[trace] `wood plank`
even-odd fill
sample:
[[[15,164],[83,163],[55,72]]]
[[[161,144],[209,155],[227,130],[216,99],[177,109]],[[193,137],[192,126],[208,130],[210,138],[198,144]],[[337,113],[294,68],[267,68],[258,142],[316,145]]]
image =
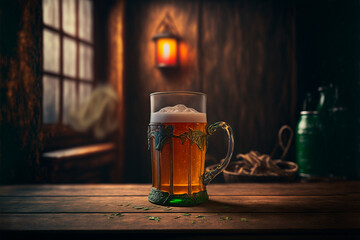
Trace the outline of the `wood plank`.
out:
[[[174,230],[172,231],[187,230],[193,231],[200,230],[208,230],[212,231],[225,230],[230,230],[234,232],[241,232],[245,233],[251,231],[255,232],[262,231],[274,232],[278,233],[282,231],[291,232],[312,232],[316,230],[356,230],[360,228],[358,213],[340,214],[342,213],[320,213],[316,214],[308,213],[280,213],[276,214],[270,213],[228,213],[225,215],[218,215],[214,213],[203,213],[204,219],[200,218],[196,218],[197,214],[187,216],[177,213],[158,213],[154,214],[134,213],[127,213],[121,217],[115,216],[109,219],[109,214],[91,214],[86,213],[82,214],[0,214],[0,230],[16,230],[20,231],[29,230],[87,230],[91,231],[102,230],[114,230],[118,231],[125,230]],[[160,217],[160,222],[153,221],[148,219],[148,215]],[[228,216],[232,220],[222,220],[219,218]],[[243,221],[245,217],[247,222]]]
[[[178,1],[165,1],[153,0],[151,1],[133,0],[127,2],[125,10],[126,13],[125,22],[131,25],[126,29],[124,34],[126,46],[135,46],[125,48],[124,55],[126,67],[125,66],[126,83],[124,86],[126,109],[125,119],[127,131],[125,137],[125,180],[129,182],[144,182],[151,181],[151,168],[150,153],[147,149],[147,140],[146,136],[150,115],[150,103],[149,94],[153,92],[164,91],[184,90],[191,91],[201,91],[201,86],[199,77],[197,49],[198,43],[198,22],[199,2],[190,0]],[[167,14],[171,16],[182,39],[179,45],[180,68],[176,69],[167,69],[163,70],[155,67],[155,47],[154,43],[151,39],[156,33],[158,26]],[[142,117],[138,117],[141,112]]]
[[[151,184],[45,184],[43,185],[16,185],[0,186],[0,196],[95,196],[99,195],[104,196],[111,196],[134,195],[146,196],[150,192]]]
[[[296,84],[295,53],[296,49],[294,32],[295,18],[293,2],[245,0],[246,1],[204,1],[202,5],[200,52],[202,52],[200,64],[202,65],[203,91],[207,93],[208,119],[209,123],[220,120],[228,122],[234,131],[235,148],[234,153],[246,153],[251,150],[256,150],[262,153],[270,153],[275,145],[277,133],[283,124],[287,124],[295,128],[294,109],[296,102]],[[221,159],[227,150],[226,142],[222,143],[218,137],[209,138],[209,147],[207,152]]]
[[[42,21],[42,1],[38,0],[33,1],[28,0],[24,1],[0,1],[0,7],[1,11],[0,16],[0,20],[1,24],[6,23],[6,27],[0,27],[0,57],[1,61],[0,68],[1,75],[0,86],[0,97],[1,101],[0,108],[0,157],[1,161],[0,174],[0,183],[23,183],[36,182],[40,176],[39,170],[40,154],[44,144],[43,137],[41,130],[44,124],[42,118],[43,88],[42,74],[43,68],[43,47],[42,36],[43,32]]]
[[[118,104],[117,105],[117,118],[118,128],[116,134],[116,148],[118,156],[113,168],[112,175],[112,182],[122,182],[124,178],[125,146],[125,137],[126,131],[124,131],[126,126],[125,119],[126,110],[125,93],[125,69],[124,67],[125,61],[124,57],[125,29],[126,22],[124,21],[125,17],[125,1],[107,1],[106,3],[103,1],[94,1],[95,13],[99,13],[99,8],[103,8],[103,12],[99,15],[104,21],[94,21],[95,25],[95,32],[101,32],[104,34],[96,34],[99,41],[95,44],[98,49],[98,55],[95,55],[95,61],[102,57],[101,61],[106,61],[98,65],[97,69],[100,69],[103,65],[103,75],[96,79],[108,79],[109,83],[117,93]]]
[[[339,195],[351,193],[360,193],[360,182],[353,181],[355,182],[328,182],[306,183],[302,183],[298,182],[296,183],[242,183],[220,184],[211,184],[207,187],[209,195],[227,195],[250,196],[286,196],[290,195],[297,196],[308,196]]]
[[[71,158],[80,157],[92,154],[95,154],[107,151],[114,150],[116,144],[112,143],[104,143],[102,144],[96,144],[85,146],[76,147],[67,149],[65,149],[54,151],[43,153],[43,157],[50,160],[57,159]]]
[[[193,213],[206,212],[224,213],[231,212],[271,212],[275,213],[282,212],[306,213],[311,212],[315,213],[322,212],[359,212],[359,197],[355,196],[351,197],[339,196],[324,197],[316,196],[233,196],[229,197],[223,196],[211,196],[209,201],[201,205],[190,207],[172,207],[169,209],[163,206],[154,205],[147,201],[147,197],[131,196],[126,196],[122,197],[4,197],[0,198],[0,213],[83,213],[87,212],[92,213],[97,213],[106,212],[111,213],[118,212],[127,213],[168,212],[189,212]],[[141,206],[148,209],[140,209]]]
[[[351,193],[360,193],[360,182],[352,181],[354,182],[337,182],[329,183],[325,182],[313,183],[246,183],[220,184],[210,184],[207,189],[210,196],[223,196],[227,195],[238,196],[308,196],[335,195],[339,195]],[[0,186],[0,197],[3,196],[147,196],[150,190],[151,184],[65,184],[53,185],[45,184],[43,185],[14,185]]]

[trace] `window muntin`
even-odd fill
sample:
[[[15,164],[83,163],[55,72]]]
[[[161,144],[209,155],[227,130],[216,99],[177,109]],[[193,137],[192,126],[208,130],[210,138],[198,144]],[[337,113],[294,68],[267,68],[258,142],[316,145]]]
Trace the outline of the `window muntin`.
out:
[[[43,122],[46,124],[67,124],[69,113],[72,107],[79,107],[91,93],[95,83],[94,78],[94,54],[93,31],[93,2],[90,0],[43,0]]]

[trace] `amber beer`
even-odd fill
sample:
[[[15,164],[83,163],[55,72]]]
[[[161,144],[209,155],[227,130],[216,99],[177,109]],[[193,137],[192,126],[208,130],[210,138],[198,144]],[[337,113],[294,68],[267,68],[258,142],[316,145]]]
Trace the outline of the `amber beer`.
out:
[[[231,158],[234,146],[233,135],[231,127],[225,122],[221,121],[208,125],[206,118],[206,94],[197,92],[181,91],[173,91],[171,92],[158,92],[150,94],[150,122],[148,130],[148,147],[151,151],[151,156],[153,183],[148,196],[149,202],[156,204],[170,206],[192,206],[206,202],[209,198],[206,189],[206,185],[210,183],[214,178],[224,170],[229,163]],[[212,135],[218,128],[226,132],[228,139],[228,149],[227,154],[223,161],[216,167],[206,172],[204,167],[208,136]]]
[[[163,146],[160,150],[155,149],[155,138],[150,138],[151,159],[152,167],[152,178],[153,187],[159,190],[173,194],[191,194],[206,190],[201,178],[204,173],[205,156],[206,148],[206,144],[202,145],[202,149],[196,144],[187,138],[171,137]],[[162,125],[166,127],[173,126],[173,136],[179,136],[184,133],[194,131],[200,131],[206,136],[206,114],[197,112],[156,112],[151,114],[150,127],[150,131]]]

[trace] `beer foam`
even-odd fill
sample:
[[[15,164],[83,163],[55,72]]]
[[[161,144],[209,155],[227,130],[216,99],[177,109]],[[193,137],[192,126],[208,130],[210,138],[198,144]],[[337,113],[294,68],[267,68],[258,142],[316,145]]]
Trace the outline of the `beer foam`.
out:
[[[206,113],[201,113],[192,108],[189,108],[182,104],[177,104],[179,105],[172,106],[168,106],[163,108],[157,112],[153,113],[151,113],[150,122],[154,123],[165,122],[206,122]]]

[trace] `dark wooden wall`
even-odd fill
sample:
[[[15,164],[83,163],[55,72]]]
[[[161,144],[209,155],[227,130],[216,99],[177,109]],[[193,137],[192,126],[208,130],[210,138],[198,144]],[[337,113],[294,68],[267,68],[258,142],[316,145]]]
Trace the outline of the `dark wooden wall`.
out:
[[[232,125],[235,135],[235,154],[255,150],[269,154],[274,146],[278,129],[284,124],[294,125],[294,115],[296,100],[296,75],[294,23],[295,15],[292,3],[273,1],[244,1],[128,1],[126,5],[125,63],[126,115],[126,158],[125,167],[127,174],[126,181],[150,181],[151,171],[149,153],[147,149],[147,127],[149,120],[149,93],[157,91],[182,90],[200,91],[208,94],[208,122],[225,121]],[[167,12],[171,15],[183,39],[181,46],[181,69],[173,72],[162,72],[154,67],[154,44],[151,40],[158,25]],[[226,153],[226,142],[220,133],[211,138],[208,153],[220,160]]]
[[[124,92],[124,19],[125,1],[115,1],[111,6],[109,12],[105,15],[107,19],[105,22],[107,27],[105,28],[107,37],[101,36],[99,37],[107,40],[106,44],[108,47],[105,55],[108,57],[105,60],[106,64],[102,63],[102,67],[106,69],[106,74],[104,78],[108,80],[110,84],[115,90],[118,96],[118,110],[117,112],[119,128],[118,128],[115,141],[116,143],[117,158],[115,160],[114,168],[112,172],[111,179],[114,182],[119,182],[123,181],[124,177],[123,175],[125,171],[124,167],[125,145],[125,113],[126,109],[124,103],[125,99]],[[107,5],[102,2],[98,2],[99,5]],[[104,28],[103,26],[99,26],[99,28]]]
[[[42,29],[41,28],[41,1],[38,0],[34,1],[21,0],[9,1],[5,0],[0,2],[0,183],[11,183],[34,182],[38,180],[41,176],[41,171],[39,167],[40,154],[42,145],[41,126],[42,93],[41,76]]]
[[[360,98],[359,65],[360,59],[359,2],[355,0],[283,1],[238,0],[210,1],[200,0],[138,1],[113,0],[105,2],[95,1],[98,11],[100,7],[102,20],[96,27],[101,30],[97,38],[103,43],[97,51],[102,54],[98,65],[97,77],[108,80],[118,93],[120,101],[118,144],[119,155],[117,176],[113,176],[113,181],[149,182],[151,178],[150,158],[147,149],[147,127],[149,120],[149,93],[157,91],[182,90],[201,91],[208,94],[208,122],[227,121],[233,127],[235,135],[235,154],[253,149],[268,154],[275,144],[276,134],[281,125],[288,124],[295,128],[304,93],[314,91],[319,84],[332,82],[339,85],[341,97],[352,115],[354,129],[351,140],[354,162],[359,158],[359,112]],[[34,182],[39,181],[44,177],[39,161],[44,141],[41,131],[42,108],[41,59],[41,1],[15,0],[0,1],[0,183]],[[154,44],[151,39],[158,25],[167,12],[171,15],[182,37],[181,47],[181,69],[171,72],[163,72],[154,67]],[[209,154],[220,160],[225,154],[226,145],[220,132],[210,139]],[[123,170],[125,178],[120,175]]]
[[[263,153],[270,153],[275,144],[277,132],[283,124],[293,125],[293,114],[296,99],[295,80],[295,63],[294,14],[292,2],[264,1],[204,1],[202,5],[201,32],[201,58],[200,63],[202,70],[203,91],[208,94],[208,122],[223,120],[229,122],[233,128],[235,136],[235,154],[247,152],[251,150],[257,150]],[[223,156],[226,150],[225,146],[217,144],[221,139],[212,145],[208,152],[214,154],[218,159]]]
[[[199,80],[198,55],[197,47],[198,43],[198,21],[199,3],[192,1],[128,1],[126,5],[126,13],[125,22],[126,26],[125,41],[125,71],[126,115],[126,137],[125,144],[126,146],[125,179],[132,182],[147,181],[151,180],[151,168],[149,156],[147,149],[147,128],[149,121],[149,94],[156,91],[177,90],[187,90],[202,91],[201,85]],[[177,27],[183,38],[182,47],[185,51],[186,55],[181,57],[181,65],[184,67],[178,71],[167,74],[157,70],[154,66],[154,44],[151,39],[158,25],[167,12],[172,16]]]

